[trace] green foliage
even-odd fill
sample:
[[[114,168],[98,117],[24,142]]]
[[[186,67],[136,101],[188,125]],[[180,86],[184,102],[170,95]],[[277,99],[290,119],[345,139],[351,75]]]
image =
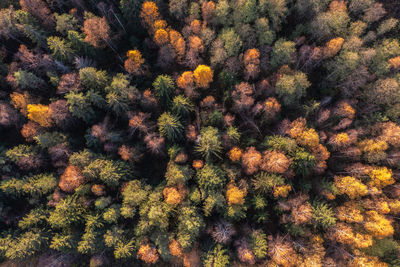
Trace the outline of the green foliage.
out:
[[[309,153],[302,148],[298,148],[295,153],[293,157],[293,161],[292,166],[293,167],[296,174],[304,176],[308,176],[311,172],[312,168],[314,168],[315,164],[315,156]]]
[[[201,138],[199,142],[195,148],[196,152],[198,153],[207,160],[207,161],[211,159],[212,156],[219,158],[222,150],[221,139],[220,135],[217,128],[211,127],[210,126],[202,129],[201,130],[200,135],[201,133]]]
[[[337,9],[333,11],[331,10],[326,12],[322,12],[317,15],[310,25],[310,33],[318,40],[325,40],[339,36],[345,36],[347,32],[347,27],[350,21],[350,17],[345,9]]]
[[[55,210],[51,211],[49,216],[48,221],[52,228],[62,228],[66,229],[72,226],[82,222],[85,210],[83,206],[76,197],[71,196],[67,196],[67,197],[61,200],[56,206]]]
[[[175,164],[174,162],[170,161],[168,164],[165,175],[165,177],[167,181],[167,185],[185,184],[193,175],[193,171],[187,166],[183,166]]]
[[[40,197],[46,195],[50,193],[54,190],[57,185],[57,181],[53,174],[48,174],[42,173],[34,176],[26,177],[22,179],[12,178],[11,179],[2,181],[0,185],[0,189],[7,194],[15,196],[26,195],[33,197]]]
[[[52,53],[53,56],[57,59],[64,62],[70,62],[75,54],[71,47],[70,43],[66,42],[66,40],[56,36],[52,36],[47,38],[47,44]]]
[[[252,182],[254,190],[258,191],[261,193],[271,192],[275,186],[279,186],[284,184],[284,179],[282,176],[275,174],[270,174],[266,172],[258,172],[260,173],[256,174],[252,180]]]
[[[230,258],[228,252],[222,245],[218,244],[214,247],[215,248],[210,249],[205,256],[205,258],[203,264],[206,267],[224,267],[229,266],[230,262]]]
[[[69,159],[69,163],[72,165],[77,166],[82,169],[90,164],[91,162],[92,161],[97,158],[96,154],[87,149],[86,149],[79,152],[76,152],[71,155]]]
[[[191,247],[197,238],[200,234],[205,225],[203,219],[195,208],[191,207],[182,207],[179,212],[178,216],[178,220],[177,231],[178,229],[177,237],[177,241],[181,244],[182,248],[186,249]]]
[[[173,81],[170,76],[166,75],[160,75],[154,80],[153,85],[155,91],[155,95],[156,95],[161,104],[165,106],[170,104],[174,92],[175,86],[174,82]]]
[[[20,220],[18,222],[18,227],[24,230],[27,230],[34,227],[39,225],[46,221],[48,215],[48,211],[40,207],[33,209],[28,213]]]
[[[78,29],[79,25],[77,20],[73,15],[65,13],[63,14],[59,14],[55,13],[56,23],[56,31],[64,35],[67,35],[69,31],[75,31]]]
[[[255,230],[251,232],[250,237],[250,247],[252,251],[257,258],[258,259],[264,259],[267,255],[268,248],[267,237],[265,233],[264,234],[262,230]]]
[[[257,11],[257,1],[255,0],[246,0],[242,1],[236,1],[236,5],[234,7],[233,17],[235,25],[243,24],[252,22],[256,19]]]
[[[39,151],[37,147],[36,146],[28,145],[18,145],[11,149],[7,150],[5,154],[12,162],[16,163],[23,157],[28,157],[35,156]]]
[[[227,53],[227,56],[237,56],[241,50],[242,48],[242,41],[239,36],[235,31],[233,28],[224,28],[222,32],[219,37],[224,43],[224,47]]]
[[[87,67],[79,70],[79,76],[82,84],[84,88],[89,89],[87,90],[91,89],[95,91],[102,92],[105,88],[109,82],[109,78],[107,72],[103,70],[98,70],[95,68],[91,67]]]
[[[49,148],[58,144],[64,143],[66,141],[66,137],[63,133],[57,132],[45,132],[34,137],[34,139],[40,147],[45,149]]]
[[[270,30],[269,23],[267,19],[268,18],[260,18],[256,20],[255,25],[255,29],[257,34],[258,42],[259,45],[271,45],[274,39],[275,39],[275,35],[273,31]]]
[[[83,120],[88,123],[89,122],[94,119],[95,115],[95,112],[92,107],[88,98],[81,92],[79,93],[70,91],[65,97],[67,99],[67,103],[69,107],[69,111],[75,116]]]
[[[183,95],[179,95],[175,97],[174,98],[172,102],[172,113],[179,117],[181,117],[183,118],[187,116],[194,111],[194,106],[192,102],[188,98]]]
[[[14,73],[14,77],[17,85],[23,89],[39,89],[39,92],[45,85],[45,84],[44,80],[38,77],[34,74],[30,72],[23,70],[19,70],[15,72]]]
[[[282,100],[283,104],[288,105],[292,105],[298,103],[301,98],[306,94],[306,89],[312,85],[308,80],[306,74],[301,72],[297,72],[293,75],[289,75],[283,74],[276,84],[276,91],[278,95]]]
[[[88,166],[84,168],[82,173],[90,180],[94,180],[98,179],[106,184],[110,186],[117,186],[121,181],[128,180],[133,176],[132,171],[128,163],[121,161],[117,161],[101,159],[97,159],[92,161]]]
[[[272,26],[275,31],[280,30],[282,23],[284,23],[288,12],[287,1],[285,0],[261,0],[260,2],[260,6],[261,12],[267,12],[269,18],[272,24]]]
[[[312,206],[312,217],[314,224],[315,227],[319,226],[323,229],[326,229],[334,225],[336,222],[335,214],[329,206],[328,204],[322,202],[316,201],[315,201]]]
[[[118,242],[115,246],[114,255],[116,259],[123,259],[132,257],[135,249],[135,244],[134,240],[130,240],[129,242]]]
[[[55,234],[52,239],[49,247],[57,251],[64,252],[68,252],[75,248],[77,244],[76,243],[73,236],[69,234]]]
[[[279,135],[274,135],[272,136],[266,136],[263,143],[266,147],[271,149],[272,150],[277,150],[285,152],[285,153],[290,154],[294,153],[297,148],[297,144],[295,140],[288,137],[284,137]]]
[[[224,173],[223,170],[218,167],[214,165],[209,164],[205,164],[204,167],[196,172],[196,177],[198,181],[198,183],[201,189],[207,191],[211,191],[220,189],[224,184],[226,182],[226,178]]]
[[[290,64],[293,62],[293,58],[296,51],[295,44],[294,42],[285,40],[286,39],[280,39],[275,42],[275,43],[273,47],[272,53],[271,55],[270,64],[273,68],[277,68],[281,66],[286,64]]]
[[[32,256],[41,251],[42,248],[44,248],[48,241],[46,233],[32,230],[33,231],[28,231],[13,239],[8,243],[8,246],[5,252],[6,257],[12,260],[22,260]]]
[[[175,141],[180,140],[183,136],[183,125],[182,125],[177,117],[168,112],[164,112],[158,119],[158,128],[161,135],[166,137],[167,139],[171,141]]]

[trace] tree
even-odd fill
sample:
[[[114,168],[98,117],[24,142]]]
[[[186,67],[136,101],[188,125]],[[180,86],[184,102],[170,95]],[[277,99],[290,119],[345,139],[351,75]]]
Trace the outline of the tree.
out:
[[[213,80],[213,71],[209,66],[203,65],[198,65],[196,69],[195,69],[193,73],[195,80],[197,86],[204,88],[208,88],[210,84]]]
[[[274,44],[271,56],[270,63],[273,68],[278,68],[278,67],[283,65],[292,63],[294,59],[294,56],[296,51],[294,42],[285,40],[286,39],[279,39]]]
[[[41,21],[45,26],[50,28],[54,26],[55,20],[54,16],[51,12],[51,11],[47,6],[42,0],[19,0],[21,7],[24,11],[28,12]]]
[[[47,38],[47,43],[49,48],[52,52],[52,54],[56,59],[67,62],[70,62],[75,53],[74,52],[71,47],[70,44],[65,41],[65,40],[55,36],[52,36]]]
[[[165,137],[169,140],[172,141],[181,139],[183,136],[183,126],[180,122],[179,119],[170,113],[168,112],[164,112],[158,119],[158,128],[161,135]]]
[[[230,258],[228,254],[226,249],[225,249],[219,244],[212,249],[207,252],[204,262],[204,266],[207,267],[224,267],[229,266],[230,260]]]
[[[97,48],[103,48],[106,43],[109,47],[110,45],[111,40],[110,33],[110,28],[105,17],[101,17],[103,18],[92,16],[94,17],[88,18],[84,21],[83,30],[83,31],[85,35],[85,42],[86,42],[92,45]]]
[[[49,107],[41,104],[29,104],[27,107],[28,115],[28,119],[38,123],[40,125],[44,127],[49,127],[52,125],[52,121],[50,117]]]
[[[139,248],[138,252],[137,253],[137,257],[146,263],[151,264],[149,263],[154,264],[158,261],[159,257],[159,255],[155,247],[150,244],[142,244]]]
[[[260,71],[259,65],[260,63],[260,54],[258,50],[259,49],[250,49],[245,52],[244,57],[245,73],[245,77],[251,78],[253,79],[257,78],[258,75]]]
[[[223,42],[224,43],[224,47],[227,53],[227,57],[233,56],[237,56],[241,50],[243,42],[233,28],[224,28],[222,32],[219,37]]]
[[[166,75],[159,75],[155,80],[153,83],[153,86],[155,90],[155,94],[161,103],[165,105],[169,105],[170,101],[172,100],[172,96],[174,91],[174,83],[170,76]]]
[[[257,172],[262,162],[262,157],[261,153],[257,151],[254,147],[248,147],[242,156],[242,168],[244,169],[245,173],[249,175],[253,174]]]
[[[287,157],[286,156],[286,155],[280,152],[275,150],[271,151],[268,150],[263,153],[263,161],[260,166],[260,169],[267,172],[272,173],[279,173],[281,174],[286,172],[289,168],[291,163],[291,159]]]
[[[67,99],[67,103],[69,108],[69,111],[75,116],[85,121],[85,122],[89,122],[95,117],[95,113],[93,109],[90,104],[88,97],[83,95],[83,93],[79,93],[71,92],[64,97]]]
[[[360,181],[356,178],[350,176],[340,177],[336,176],[335,179],[335,186],[338,190],[340,194],[345,194],[351,199],[355,199],[364,196],[368,194],[367,186],[365,185]]]
[[[76,188],[77,188],[84,183],[86,179],[83,175],[81,170],[76,166],[71,165],[66,168],[64,172],[61,176],[60,178],[59,185],[62,190],[66,192],[74,192]]]
[[[319,12],[315,18],[310,24],[312,33],[314,37],[319,40],[325,40],[332,37],[337,36],[343,36],[346,34],[347,26],[350,22],[350,18],[347,12],[346,5],[341,1],[332,1],[329,6],[329,10],[325,12]]]
[[[272,28],[276,31],[280,30],[282,23],[284,23],[288,12],[287,2],[284,0],[264,0],[262,1],[261,2],[261,12],[267,12],[272,24]]]
[[[144,74],[143,64],[145,61],[142,57],[142,55],[139,50],[135,49],[133,50],[129,50],[127,54],[127,60],[125,60],[124,65],[126,71],[131,74],[136,75],[140,75]]]
[[[212,156],[215,156],[219,158],[220,153],[222,149],[221,142],[221,137],[218,131],[218,129],[210,126],[208,127],[202,128],[200,132],[201,137],[200,141],[196,147],[195,148],[196,152],[197,152],[204,157],[207,161],[211,159]]]
[[[45,83],[44,80],[32,73],[23,70],[19,70],[19,71],[14,72],[15,83],[23,89],[27,89],[35,91],[35,90],[40,91],[45,87]]]
[[[315,201],[312,206],[312,219],[315,224],[315,226],[318,226],[322,228],[322,229],[326,229],[334,225],[335,225],[336,221],[335,215],[331,208],[325,203],[321,202],[317,202]]]
[[[150,1],[144,1],[141,9],[140,16],[142,20],[142,22],[147,28],[151,29],[155,21],[159,18],[159,14],[157,5],[154,2]]]
[[[126,162],[122,161],[109,160],[101,159],[96,159],[83,169],[82,173],[87,179],[92,180],[98,179],[103,182],[107,185],[113,187],[111,186],[116,186],[122,181],[127,180],[131,177],[132,173],[130,166]]]
[[[306,74],[301,72],[297,72],[293,75],[283,74],[279,79],[276,84],[276,91],[279,96],[282,100],[285,105],[294,105],[298,101],[306,94],[306,89],[312,85],[308,80]]]
[[[200,234],[205,225],[203,218],[199,214],[195,208],[191,207],[182,207],[178,215],[178,223],[177,228],[178,232],[177,236],[177,240],[181,245],[183,249],[187,249],[191,247]]]
[[[86,89],[91,89],[96,91],[100,91],[100,92],[104,90],[109,81],[109,78],[107,72],[102,70],[97,70],[96,68],[92,67],[88,67],[84,68],[79,69],[79,76],[82,86]]]
[[[184,18],[187,14],[188,10],[188,1],[186,0],[173,0],[169,2],[169,11],[175,18],[180,19]]]
[[[77,30],[79,26],[78,21],[73,15],[65,13],[61,14],[55,13],[56,25],[56,31],[57,31],[64,35],[67,35],[69,31],[75,31]]]

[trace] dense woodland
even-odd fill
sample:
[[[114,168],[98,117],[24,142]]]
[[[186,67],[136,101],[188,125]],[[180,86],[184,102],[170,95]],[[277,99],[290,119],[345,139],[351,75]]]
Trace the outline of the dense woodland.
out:
[[[157,266],[214,267],[237,266],[294,267],[400,267],[400,2],[380,0],[173,0],[167,1],[115,0],[0,0],[0,262],[0,266]]]

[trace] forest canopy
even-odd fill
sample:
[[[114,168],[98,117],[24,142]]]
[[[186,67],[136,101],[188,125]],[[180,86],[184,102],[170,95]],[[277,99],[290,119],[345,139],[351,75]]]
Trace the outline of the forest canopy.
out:
[[[243,266],[291,267],[400,267],[400,2],[393,0],[101,0],[0,0],[0,266],[157,266],[212,267]]]

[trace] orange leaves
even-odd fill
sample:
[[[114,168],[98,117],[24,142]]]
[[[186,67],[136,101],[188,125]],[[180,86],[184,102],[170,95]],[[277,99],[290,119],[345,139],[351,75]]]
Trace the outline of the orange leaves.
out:
[[[334,56],[339,52],[342,47],[344,40],[343,38],[339,37],[332,39],[328,42],[327,43],[324,48],[324,54],[325,58],[333,57]]]
[[[213,71],[209,66],[203,65],[198,65],[196,69],[194,71],[194,76],[197,86],[205,88],[209,87],[209,85],[213,80]]]
[[[392,170],[385,167],[377,167],[379,168],[375,168],[368,172],[369,176],[370,176],[371,180],[368,184],[369,186],[376,187],[379,189],[381,189],[387,186],[395,183],[395,181],[392,176]]]
[[[188,191],[184,186],[180,185],[176,186],[178,187],[168,187],[164,188],[163,193],[164,198],[167,204],[176,205],[182,202],[186,196],[188,192]]]
[[[348,134],[343,132],[344,133],[339,133],[334,135],[329,139],[328,144],[330,145],[336,150],[340,148],[348,147],[351,143],[351,142],[350,138]]]
[[[204,162],[201,160],[194,160],[192,164],[193,168],[197,170],[202,168],[204,166]]]
[[[124,63],[125,70],[130,74],[139,75],[143,74],[143,70],[142,65],[145,61],[142,57],[142,55],[139,50],[135,49],[136,50],[130,50],[127,52],[127,56],[128,58]]]
[[[183,255],[183,250],[179,242],[174,239],[173,238],[169,244],[169,250],[171,254],[172,255],[176,257],[177,257],[181,258]]]
[[[291,267],[293,267],[297,265],[298,260],[298,256],[294,248],[292,243],[279,236],[277,236],[274,240],[270,241],[268,245],[268,254],[275,263],[276,264],[280,266]]]
[[[315,147],[319,145],[319,136],[315,129],[311,128],[310,129],[303,131],[296,139],[296,140],[300,145],[311,148]]]
[[[27,116],[28,113],[27,108],[28,104],[33,102],[33,101],[30,96],[27,92],[25,92],[22,94],[17,92],[13,92],[10,96],[12,105],[17,109],[25,116]]]
[[[367,213],[366,211],[367,219],[364,225],[364,228],[374,236],[378,238],[382,238],[386,237],[391,236],[394,234],[394,230],[392,225],[390,221],[383,215],[380,214],[375,211],[368,211]]]
[[[373,242],[372,236],[367,234],[364,234],[354,233],[352,228],[346,224],[341,222],[340,222],[333,226],[328,233],[328,237],[331,239],[336,241],[342,244],[353,246],[357,248],[366,248],[372,246]]]
[[[397,69],[400,67],[400,56],[394,58],[392,58],[388,60],[388,62],[392,68]]]
[[[189,46],[192,51],[196,53],[202,53],[204,51],[204,47],[203,40],[197,36],[196,35],[192,35],[190,36],[189,37]],[[200,65],[203,66],[205,65]]]
[[[158,261],[159,257],[159,255],[157,251],[154,247],[147,243],[145,244],[141,244],[137,254],[137,257],[143,261],[149,264],[154,264]]]
[[[87,19],[84,22],[83,31],[85,34],[85,42],[89,43],[95,47],[100,48],[104,47],[106,42],[110,39],[110,28],[105,17],[99,18],[101,17],[95,17]]]
[[[277,99],[273,97],[269,97],[264,103],[264,108],[265,112],[270,113],[278,113],[280,110],[281,106],[277,100]]]
[[[52,120],[51,122],[49,107],[41,104],[29,104],[27,107],[28,115],[28,119],[38,123],[40,125],[44,127],[50,127],[52,124]]]
[[[151,28],[155,21],[159,18],[159,14],[157,5],[154,2],[150,1],[145,1],[144,3],[143,1],[142,8],[140,14],[140,16],[144,24],[149,28]]]
[[[85,182],[85,178],[82,173],[80,169],[76,166],[69,165],[65,170],[64,173],[60,176],[59,187],[65,192],[71,193],[72,192],[78,187],[84,183]]]
[[[243,153],[242,158],[242,166],[245,171],[247,175],[253,174],[258,171],[260,165],[262,161],[262,157],[261,153],[257,151],[254,147],[251,147],[247,148],[245,153]]]
[[[273,150],[275,151],[265,151],[263,154],[263,161],[261,164],[260,168],[265,171],[272,173],[278,173],[282,174],[288,170],[291,163],[292,162],[284,153],[277,151]]]
[[[186,45],[185,41],[180,33],[174,30],[170,29],[169,32],[169,39],[171,44],[175,51],[178,56],[178,60],[181,60],[185,54],[186,46]]]
[[[154,41],[155,41],[157,45],[161,46],[167,43],[168,41],[168,34],[166,30],[162,29],[157,29],[154,35]]]
[[[180,88],[185,89],[192,87],[194,84],[194,77],[193,72],[189,71],[186,71],[182,73],[183,74],[179,76],[177,80],[177,84]]]
[[[353,199],[364,196],[368,194],[368,190],[366,185],[365,185],[359,180],[358,179],[351,176],[340,177],[336,176],[334,180],[335,185],[339,191],[340,194],[345,194],[351,199]]]
[[[241,189],[237,186],[232,183],[230,183],[226,192],[226,198],[229,206],[230,205],[243,205],[244,203],[244,199],[247,194],[247,190],[245,189]]]
[[[359,223],[363,222],[364,218],[361,211],[355,202],[350,201],[343,203],[345,204],[336,208],[336,218],[341,221],[344,221],[348,223]]]
[[[253,48],[255,49],[248,49],[245,53],[244,58],[245,72],[245,76],[248,78],[253,78],[253,79],[257,77],[260,71],[259,65],[260,63],[260,54],[258,50],[258,49]]]
[[[273,189],[273,194],[275,198],[281,197],[285,198],[287,197],[289,193],[292,189],[290,185],[282,185],[280,186],[275,186]]]
[[[242,155],[242,150],[238,147],[233,147],[229,152],[228,154],[231,161],[236,162],[240,160]]]
[[[212,16],[216,6],[214,2],[212,1],[204,1],[202,5],[202,16],[204,21],[208,21]]]

